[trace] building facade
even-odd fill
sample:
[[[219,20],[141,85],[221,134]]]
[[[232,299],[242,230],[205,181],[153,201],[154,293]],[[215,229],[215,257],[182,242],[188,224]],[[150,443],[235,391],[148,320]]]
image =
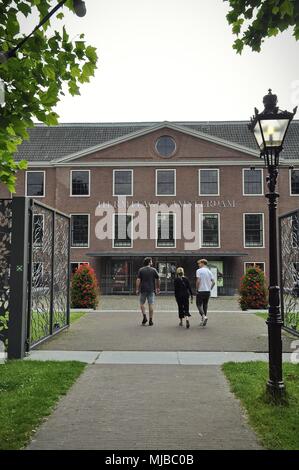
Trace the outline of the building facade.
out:
[[[246,268],[255,263],[268,273],[268,211],[266,199],[266,169],[256,150],[255,143],[245,122],[181,123],[161,123],[101,124],[64,124],[50,128],[38,124],[30,133],[30,140],[22,144],[16,158],[29,160],[28,171],[19,174],[15,195],[32,197],[71,215],[71,268],[73,272],[81,263],[91,263],[100,281],[102,293],[134,293],[136,274],[145,256],[152,256],[161,278],[161,290],[165,293],[173,292],[173,280],[176,267],[183,266],[193,285],[197,258],[207,258],[210,266],[217,271],[218,295],[231,295],[235,293]],[[279,175],[279,214],[298,208],[299,184],[299,154],[296,149],[299,141],[299,122],[294,121],[290,127]],[[8,197],[5,189],[1,188],[0,197]],[[36,225],[42,225],[43,220],[35,220]]]

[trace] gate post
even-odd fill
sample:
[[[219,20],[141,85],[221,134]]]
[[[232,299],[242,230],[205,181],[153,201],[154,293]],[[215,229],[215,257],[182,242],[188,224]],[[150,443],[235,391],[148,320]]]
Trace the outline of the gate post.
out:
[[[8,344],[8,359],[22,359],[25,355],[27,335],[27,288],[28,266],[29,218],[30,199],[25,197],[14,197],[12,200],[12,227],[11,250],[10,294],[9,313]]]

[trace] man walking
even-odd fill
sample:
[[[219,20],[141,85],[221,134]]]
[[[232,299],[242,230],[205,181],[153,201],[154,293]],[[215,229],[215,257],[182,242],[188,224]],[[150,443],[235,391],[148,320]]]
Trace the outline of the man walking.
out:
[[[136,292],[137,296],[140,292],[140,304],[141,312],[143,316],[142,325],[146,324],[148,320],[147,319],[145,308],[145,304],[146,300],[148,301],[149,311],[149,325],[152,326],[153,324],[153,308],[155,300],[155,293],[159,294],[160,290],[160,282],[159,275],[157,271],[153,266],[152,258],[146,257],[143,263],[143,267],[139,269],[136,282]]]
[[[215,281],[212,273],[207,267],[207,259],[201,259],[197,261],[198,267],[196,274],[196,290],[197,294],[196,299],[196,304],[200,314],[202,318],[200,325],[202,326],[206,326],[208,320],[207,315],[208,302],[209,300],[211,291],[215,285]]]

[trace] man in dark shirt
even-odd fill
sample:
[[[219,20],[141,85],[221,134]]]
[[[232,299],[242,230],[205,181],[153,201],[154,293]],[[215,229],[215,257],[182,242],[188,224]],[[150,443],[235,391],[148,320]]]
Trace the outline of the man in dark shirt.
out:
[[[159,275],[156,269],[152,267],[153,263],[151,257],[146,257],[144,260],[143,267],[139,269],[136,282],[136,295],[140,294],[140,304],[141,312],[143,316],[142,325],[144,325],[148,322],[145,310],[145,303],[147,299],[149,308],[149,325],[152,326],[153,324],[153,307],[155,299],[155,293],[159,295],[160,289],[160,284]]]

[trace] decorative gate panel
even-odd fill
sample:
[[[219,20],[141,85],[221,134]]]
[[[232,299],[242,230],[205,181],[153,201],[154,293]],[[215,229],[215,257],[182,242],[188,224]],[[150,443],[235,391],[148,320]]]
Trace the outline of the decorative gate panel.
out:
[[[280,250],[280,275],[281,297],[281,306],[284,325],[284,328],[299,336],[299,210],[282,215],[279,218]]]
[[[0,202],[0,341],[6,344],[7,338],[7,324],[8,316],[10,287],[9,283],[10,271],[11,235],[12,223],[12,201],[9,199],[1,199]],[[0,350],[4,349],[4,345],[0,343]]]
[[[63,214],[35,201],[32,207],[31,230],[32,249],[30,262],[31,270],[29,277],[29,283],[31,281],[29,288],[29,303],[28,334],[30,347],[34,346],[42,340],[68,326],[69,322],[69,249],[70,218]]]

